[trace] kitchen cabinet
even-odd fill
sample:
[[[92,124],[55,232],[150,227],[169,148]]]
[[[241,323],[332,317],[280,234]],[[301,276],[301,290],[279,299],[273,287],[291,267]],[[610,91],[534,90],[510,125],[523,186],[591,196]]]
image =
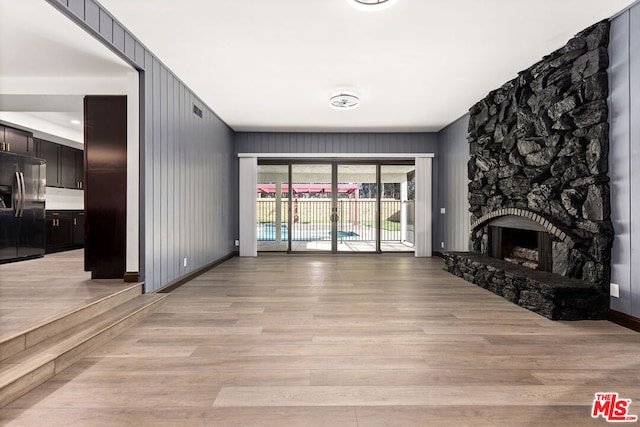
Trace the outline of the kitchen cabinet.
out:
[[[79,247],[84,246],[84,211],[74,211],[72,214],[72,245],[75,247]]]
[[[63,188],[78,188],[78,184],[76,178],[76,160],[75,149],[66,146],[62,146],[60,153],[60,161],[59,166],[61,173],[61,183]]]
[[[90,187],[85,194],[86,231],[85,242],[85,271],[91,271],[92,279],[115,278],[124,278],[126,270],[126,242],[127,146],[127,96],[108,96],[92,95],[84,97],[84,122],[92,125],[85,128],[85,144],[86,176]]]
[[[46,228],[45,249],[45,253],[50,253],[59,251],[70,247],[71,245],[72,219],[71,212],[63,211],[54,211],[56,212],[46,211]]]
[[[73,249],[80,248],[84,245],[84,211],[46,211],[46,230],[45,253],[50,253]]]
[[[84,151],[75,149],[75,169],[77,188],[84,189]]]
[[[4,126],[0,126],[0,151],[10,152],[15,154],[19,154],[34,157],[36,157],[36,153],[32,133]]]
[[[47,163],[47,186],[52,187],[59,187],[73,189],[84,189],[84,155],[83,151],[44,140],[37,140],[36,145],[38,148],[38,157],[45,159]]]
[[[61,187],[61,176],[58,165],[58,160],[60,156],[61,146],[52,142],[40,140],[38,142],[39,149],[38,156],[46,161],[46,172],[47,178],[46,185],[53,187]]]

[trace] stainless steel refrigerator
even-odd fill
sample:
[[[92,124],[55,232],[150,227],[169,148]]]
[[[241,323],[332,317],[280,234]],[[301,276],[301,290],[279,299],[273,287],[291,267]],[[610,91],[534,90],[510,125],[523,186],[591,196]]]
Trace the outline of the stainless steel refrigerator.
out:
[[[0,263],[29,258],[44,256],[45,240],[45,197],[46,175],[46,162],[41,159],[8,153],[0,153]]]

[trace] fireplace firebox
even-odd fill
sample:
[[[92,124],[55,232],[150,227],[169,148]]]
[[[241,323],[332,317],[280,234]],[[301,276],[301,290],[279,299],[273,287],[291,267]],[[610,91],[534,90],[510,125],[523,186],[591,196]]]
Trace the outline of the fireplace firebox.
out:
[[[527,222],[513,221],[513,219],[509,222],[494,221],[489,227],[489,256],[504,260],[511,263],[521,265],[531,269],[551,272],[553,265],[551,236],[548,232],[541,230]]]

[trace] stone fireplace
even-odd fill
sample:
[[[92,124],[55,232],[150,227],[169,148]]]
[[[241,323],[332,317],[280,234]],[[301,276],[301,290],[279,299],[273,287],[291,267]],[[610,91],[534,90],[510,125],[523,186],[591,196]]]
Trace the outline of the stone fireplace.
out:
[[[609,22],[603,21],[579,33],[564,46],[487,96],[471,108],[469,128],[470,160],[468,166],[471,225],[470,245],[473,253],[445,253],[447,270],[550,318],[560,319],[605,318],[608,307],[608,287],[610,275],[610,252],[613,234],[610,216],[608,165],[609,136],[607,100],[608,92],[608,54]]]

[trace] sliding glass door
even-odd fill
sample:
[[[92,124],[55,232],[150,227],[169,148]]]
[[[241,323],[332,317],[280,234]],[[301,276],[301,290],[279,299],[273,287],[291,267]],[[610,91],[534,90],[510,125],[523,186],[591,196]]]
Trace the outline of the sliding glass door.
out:
[[[415,232],[415,165],[381,165],[380,206],[381,225],[380,246],[382,252],[405,252],[414,250]]]
[[[334,252],[332,236],[336,223],[331,221],[334,216],[333,165],[329,164],[292,164],[291,169],[291,180],[292,184],[290,196],[291,212],[291,227],[290,252]]]
[[[257,237],[258,251],[349,253],[413,252],[414,218],[415,168],[413,164],[399,165],[327,162],[323,163],[258,164],[257,213]]]
[[[257,225],[256,234],[258,251],[287,251],[289,246],[288,239],[289,189],[289,165],[259,165],[257,169],[257,204],[256,208]]]
[[[336,234],[337,252],[379,252],[379,199],[377,165],[345,164],[338,164],[337,169],[337,213],[338,217]]]

